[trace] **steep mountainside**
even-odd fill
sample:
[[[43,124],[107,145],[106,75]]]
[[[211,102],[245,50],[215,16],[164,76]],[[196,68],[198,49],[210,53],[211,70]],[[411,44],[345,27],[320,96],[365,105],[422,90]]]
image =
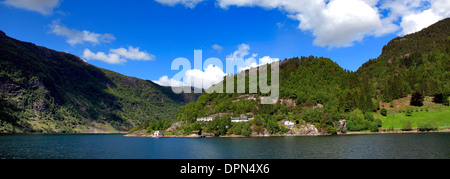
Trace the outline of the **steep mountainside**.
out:
[[[90,65],[74,55],[52,50],[29,43],[19,41],[8,37],[0,30],[0,131],[31,132],[90,132],[123,131],[150,120],[166,119],[172,121],[178,108],[188,102],[196,100],[197,95],[174,94],[170,88],[160,86],[152,82],[122,75],[117,73]]]

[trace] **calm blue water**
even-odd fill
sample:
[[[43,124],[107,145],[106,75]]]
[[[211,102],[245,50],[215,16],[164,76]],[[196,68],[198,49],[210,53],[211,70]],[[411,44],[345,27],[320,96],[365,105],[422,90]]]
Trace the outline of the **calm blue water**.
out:
[[[285,137],[263,138],[208,138],[198,139],[176,138],[131,138],[118,135],[0,135],[0,158],[13,159],[17,158],[22,159],[109,159],[226,159],[298,159],[312,158],[314,159],[343,158],[439,158],[450,159],[450,134],[445,134],[393,134],[371,135],[335,136],[307,137]]]

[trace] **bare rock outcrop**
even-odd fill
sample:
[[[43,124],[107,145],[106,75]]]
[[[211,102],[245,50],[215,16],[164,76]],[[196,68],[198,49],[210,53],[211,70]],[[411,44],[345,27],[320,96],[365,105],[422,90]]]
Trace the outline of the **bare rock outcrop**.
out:
[[[339,122],[339,127],[337,131],[339,132],[337,133],[346,133],[346,127],[345,129],[347,121],[346,120],[342,120],[340,121]]]
[[[265,129],[261,132],[252,132],[250,136],[251,137],[269,137],[272,135],[267,131],[269,130]]]
[[[306,135],[320,135],[319,130],[313,125],[309,124],[305,127],[300,129],[291,129],[285,134],[288,135],[299,135],[297,136]]]
[[[294,106],[295,108],[296,104],[296,101],[292,99],[279,99],[279,103],[283,105],[283,104],[289,107],[290,106]]]
[[[185,123],[182,121],[178,121],[180,122],[176,122],[174,123],[166,130],[167,132],[175,130],[178,128],[179,128]]]
[[[127,137],[146,137],[147,135],[146,130],[138,130],[140,131],[136,131],[131,134],[124,135]]]

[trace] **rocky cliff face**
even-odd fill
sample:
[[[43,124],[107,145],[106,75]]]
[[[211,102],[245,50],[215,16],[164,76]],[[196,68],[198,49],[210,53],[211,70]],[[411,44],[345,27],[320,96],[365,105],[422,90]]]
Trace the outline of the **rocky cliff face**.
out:
[[[184,125],[184,122],[182,121],[178,121],[180,122],[176,122],[171,125],[166,131],[168,132],[173,131],[179,128],[183,125]]]
[[[269,130],[265,129],[261,132],[252,132],[250,136],[251,137],[268,137],[273,136],[267,131]]]
[[[305,127],[300,129],[291,129],[285,134],[288,135],[297,135],[299,136],[306,135],[304,136],[309,135],[320,135],[322,134],[318,132],[320,131],[313,125],[309,124]]]
[[[339,122],[339,126],[337,132],[338,130],[338,134],[342,133],[346,133],[347,131],[346,126],[347,120],[342,120],[340,121]]]

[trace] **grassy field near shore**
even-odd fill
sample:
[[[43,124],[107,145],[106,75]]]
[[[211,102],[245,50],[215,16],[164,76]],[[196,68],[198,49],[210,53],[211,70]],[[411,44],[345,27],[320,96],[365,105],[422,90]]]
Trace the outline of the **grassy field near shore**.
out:
[[[431,121],[435,121],[438,125],[440,127],[450,127],[450,110],[446,110],[429,112],[414,112],[413,111],[412,116],[406,116],[405,113],[398,113],[390,114],[386,117],[381,117],[380,119],[382,120],[383,124],[382,123],[382,128],[393,128],[395,129],[402,128],[405,123],[410,122],[412,128],[415,128],[419,126],[417,124]]]

